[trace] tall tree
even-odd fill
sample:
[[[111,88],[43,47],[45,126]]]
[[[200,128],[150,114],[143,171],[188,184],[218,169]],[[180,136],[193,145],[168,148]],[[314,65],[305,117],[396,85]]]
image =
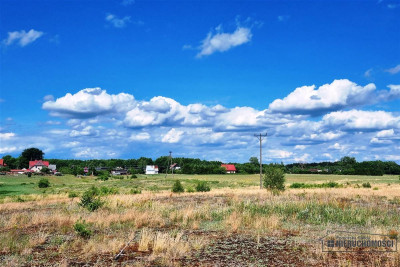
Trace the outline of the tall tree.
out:
[[[41,150],[37,148],[27,148],[29,149],[25,149],[21,154],[20,159],[20,167],[24,168],[28,168],[29,166],[29,161],[34,160],[43,160],[44,152]]]

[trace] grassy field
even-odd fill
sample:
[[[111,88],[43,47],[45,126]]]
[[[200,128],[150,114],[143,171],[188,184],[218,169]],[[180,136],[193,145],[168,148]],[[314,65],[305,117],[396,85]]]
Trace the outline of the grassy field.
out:
[[[0,266],[400,266],[400,253],[368,253],[360,251],[349,253],[323,253],[318,240],[329,230],[349,230],[397,236],[400,229],[400,183],[398,176],[370,177],[366,176],[310,175],[287,175],[287,186],[293,183],[323,183],[334,181],[340,184],[340,188],[323,188],[289,189],[278,195],[258,189],[259,175],[177,175],[165,179],[163,175],[148,176],[140,175],[135,179],[111,179],[107,181],[97,181],[94,177],[78,178],[72,176],[48,177],[51,187],[39,188],[37,184],[41,177],[11,176],[0,176]],[[98,197],[102,204],[98,210],[90,211],[81,205],[83,195],[92,185],[110,189]],[[198,181],[206,181],[211,187],[211,192],[171,193],[172,184],[179,179],[185,189],[194,188]],[[360,185],[368,181],[372,188],[364,188]],[[115,258],[122,249],[120,256]]]

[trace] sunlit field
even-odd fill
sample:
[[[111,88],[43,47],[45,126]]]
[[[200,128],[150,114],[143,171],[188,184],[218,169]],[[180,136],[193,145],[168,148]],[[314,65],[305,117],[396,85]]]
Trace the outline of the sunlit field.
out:
[[[43,176],[0,176],[0,266],[199,266],[400,266],[400,253],[366,253],[361,251],[349,253],[323,253],[318,240],[329,230],[349,230],[391,235],[397,237],[400,224],[400,182],[398,176],[388,176],[286,175],[286,190],[280,194],[273,194],[264,189],[259,190],[259,175],[178,175],[166,177],[160,174],[152,176],[140,175],[135,179],[111,179],[101,182],[93,177],[78,178],[71,176],[49,177],[50,187],[38,188],[38,182]],[[81,205],[84,192],[94,185],[103,190],[99,197],[103,205],[93,211]],[[180,180],[186,191],[195,188],[197,181],[206,181],[211,188],[210,192],[172,193],[171,188],[176,180]],[[337,188],[288,188],[293,183],[325,183],[331,181],[337,182],[341,186]],[[361,185],[368,182],[372,186],[366,188]]]

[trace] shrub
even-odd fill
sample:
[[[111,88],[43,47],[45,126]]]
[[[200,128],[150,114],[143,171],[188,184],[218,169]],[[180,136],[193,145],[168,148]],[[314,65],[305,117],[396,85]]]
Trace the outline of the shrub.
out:
[[[195,186],[197,192],[207,192],[211,190],[209,185],[204,181],[200,181],[196,184],[196,188]]]
[[[134,188],[130,190],[130,193],[133,194],[141,194],[141,189],[135,188]]]
[[[69,198],[73,198],[78,197],[78,194],[76,192],[70,191],[72,192],[69,192],[68,196]]]
[[[100,175],[100,176],[96,178],[96,180],[100,180],[105,181],[109,179],[109,175],[107,174],[104,174]]]
[[[43,178],[39,180],[38,185],[39,188],[46,188],[50,186],[50,183],[48,179],[44,178]]]
[[[90,211],[94,211],[103,206],[104,204],[103,200],[102,202],[99,196],[100,192],[98,188],[93,186],[85,192],[84,193],[81,198],[79,205],[86,208]]]
[[[379,190],[379,188],[378,187],[374,187],[373,190]]]
[[[130,177],[130,178],[134,179],[138,178],[136,174],[132,174]]]
[[[178,180],[177,179],[173,185],[172,190],[172,192],[176,193],[179,193],[184,192],[184,189],[180,181]]]
[[[284,186],[285,181],[285,177],[284,172],[282,169],[274,167],[269,167],[264,175],[263,183],[265,188],[269,190],[278,190],[283,191],[285,188],[285,184]]]
[[[29,171],[27,174],[27,177],[31,177],[32,175],[31,171],[30,173]]]
[[[186,192],[191,193],[195,192],[194,188],[192,187],[188,187],[186,190]]]
[[[89,239],[92,234],[92,232],[89,228],[88,230],[89,225],[84,222],[86,221],[77,221],[74,225],[74,229],[77,234],[81,237],[87,239],[88,237]]]
[[[371,188],[371,184],[368,182],[364,183],[362,185],[363,188]]]

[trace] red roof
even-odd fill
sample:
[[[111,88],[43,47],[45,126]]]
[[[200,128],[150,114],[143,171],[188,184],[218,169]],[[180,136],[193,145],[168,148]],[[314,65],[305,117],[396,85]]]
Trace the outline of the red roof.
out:
[[[0,166],[4,166],[4,159],[0,159]]]
[[[226,168],[227,171],[236,171],[236,169],[234,165],[232,164],[221,164],[221,168],[222,167]]]
[[[49,166],[49,162],[48,161],[36,160],[34,161],[29,161],[29,168],[31,168],[35,166],[44,166],[48,167]]]

